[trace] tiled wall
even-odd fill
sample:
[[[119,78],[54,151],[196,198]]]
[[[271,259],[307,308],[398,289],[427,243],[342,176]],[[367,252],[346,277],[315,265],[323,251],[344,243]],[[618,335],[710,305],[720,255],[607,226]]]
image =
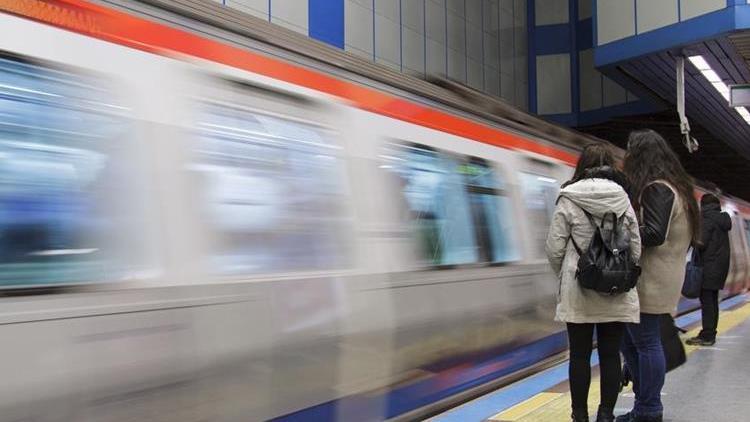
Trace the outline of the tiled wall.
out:
[[[537,26],[558,24],[563,24],[568,23],[569,9],[569,0],[535,0],[535,23]]]
[[[619,105],[629,102],[638,101],[637,97],[600,72],[595,67],[593,49],[579,51],[580,104],[580,112],[586,112],[612,106]]]
[[[228,6],[267,20],[271,22],[303,34],[307,35],[308,31],[308,0],[213,0]]]
[[[527,107],[528,90],[526,0],[345,0],[346,50],[397,70],[417,75],[433,74],[446,75],[482,91],[502,98],[523,108]]]
[[[343,44],[346,51],[371,60],[396,70],[420,76],[431,74],[445,75],[487,93],[500,97],[524,109],[528,106],[527,0],[315,0],[315,4],[342,5],[344,9]],[[307,35],[311,31],[308,17],[313,0],[213,0]]]
[[[654,30],[728,7],[726,0],[596,0],[597,38],[598,46],[631,36]]]
[[[559,114],[572,113],[571,70],[570,54],[562,53],[564,54],[553,54],[537,56],[536,64],[537,68],[537,112],[542,115]]]
[[[611,108],[639,100],[614,81],[601,73],[595,66],[592,33],[592,17],[594,0],[535,0],[533,9],[535,26],[534,30],[536,46],[534,50],[536,67],[536,87],[535,92],[536,112],[572,124],[583,124],[595,118],[606,118]],[[566,42],[558,42],[562,37]],[[630,0],[621,0],[624,4]],[[663,0],[652,0],[657,3]]]

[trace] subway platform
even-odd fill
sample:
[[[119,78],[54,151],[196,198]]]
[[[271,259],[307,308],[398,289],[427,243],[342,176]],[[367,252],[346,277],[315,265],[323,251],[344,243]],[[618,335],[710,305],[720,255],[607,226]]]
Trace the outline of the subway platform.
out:
[[[740,295],[723,301],[716,345],[709,347],[686,346],[688,357],[687,363],[669,373],[662,393],[665,410],[664,422],[733,422],[750,420],[750,404],[747,400],[749,368],[745,363],[745,357],[750,354],[750,296]],[[455,408],[430,420],[437,422],[470,422],[474,421],[513,422],[556,422],[570,420],[570,397],[567,377],[568,367],[566,362]],[[595,352],[592,358],[592,381],[589,399],[589,410],[593,421],[599,401],[598,358]],[[690,331],[682,335],[683,341],[697,334],[700,329],[700,311],[695,311],[675,319],[678,325]],[[634,395],[628,386],[620,395],[615,412],[616,416],[631,410]]]

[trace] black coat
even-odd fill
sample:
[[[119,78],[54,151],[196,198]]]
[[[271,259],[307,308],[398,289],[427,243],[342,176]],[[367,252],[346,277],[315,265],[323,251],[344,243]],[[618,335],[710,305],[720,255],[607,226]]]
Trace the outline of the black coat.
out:
[[[730,261],[730,251],[729,232],[732,226],[731,218],[727,213],[723,212],[718,204],[709,203],[702,206],[702,239],[703,245],[700,249],[704,267],[703,274],[704,278],[702,288],[709,290],[719,290],[724,288],[725,282],[728,274]]]

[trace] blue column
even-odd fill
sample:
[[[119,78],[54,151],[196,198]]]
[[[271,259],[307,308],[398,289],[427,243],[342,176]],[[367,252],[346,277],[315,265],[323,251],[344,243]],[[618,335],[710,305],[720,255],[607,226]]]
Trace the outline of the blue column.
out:
[[[345,44],[345,31],[344,27],[345,21],[344,0],[309,0],[308,14],[309,36],[315,39],[319,40],[336,47],[343,49]]]
[[[527,59],[528,63],[527,67],[528,75],[528,109],[530,113],[537,114],[537,84],[536,61],[537,54],[536,47],[535,0],[527,0]]]
[[[576,119],[576,125],[580,111],[580,91],[579,54],[578,38],[577,34],[578,22],[578,2],[574,0],[569,2],[569,18],[570,36],[569,40],[570,44],[571,96],[572,105],[571,109]]]

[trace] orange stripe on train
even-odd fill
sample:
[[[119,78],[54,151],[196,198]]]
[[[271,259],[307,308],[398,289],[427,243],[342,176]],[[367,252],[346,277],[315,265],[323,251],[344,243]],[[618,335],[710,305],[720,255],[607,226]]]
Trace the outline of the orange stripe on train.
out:
[[[571,165],[575,164],[577,156],[564,150],[540,144],[535,141],[375,90],[329,76],[325,74],[208,39],[177,29],[83,0],[0,0],[0,10],[136,49],[164,55],[178,53],[216,62],[330,94],[348,101],[359,108],[386,116],[504,148],[529,151],[557,159]]]

